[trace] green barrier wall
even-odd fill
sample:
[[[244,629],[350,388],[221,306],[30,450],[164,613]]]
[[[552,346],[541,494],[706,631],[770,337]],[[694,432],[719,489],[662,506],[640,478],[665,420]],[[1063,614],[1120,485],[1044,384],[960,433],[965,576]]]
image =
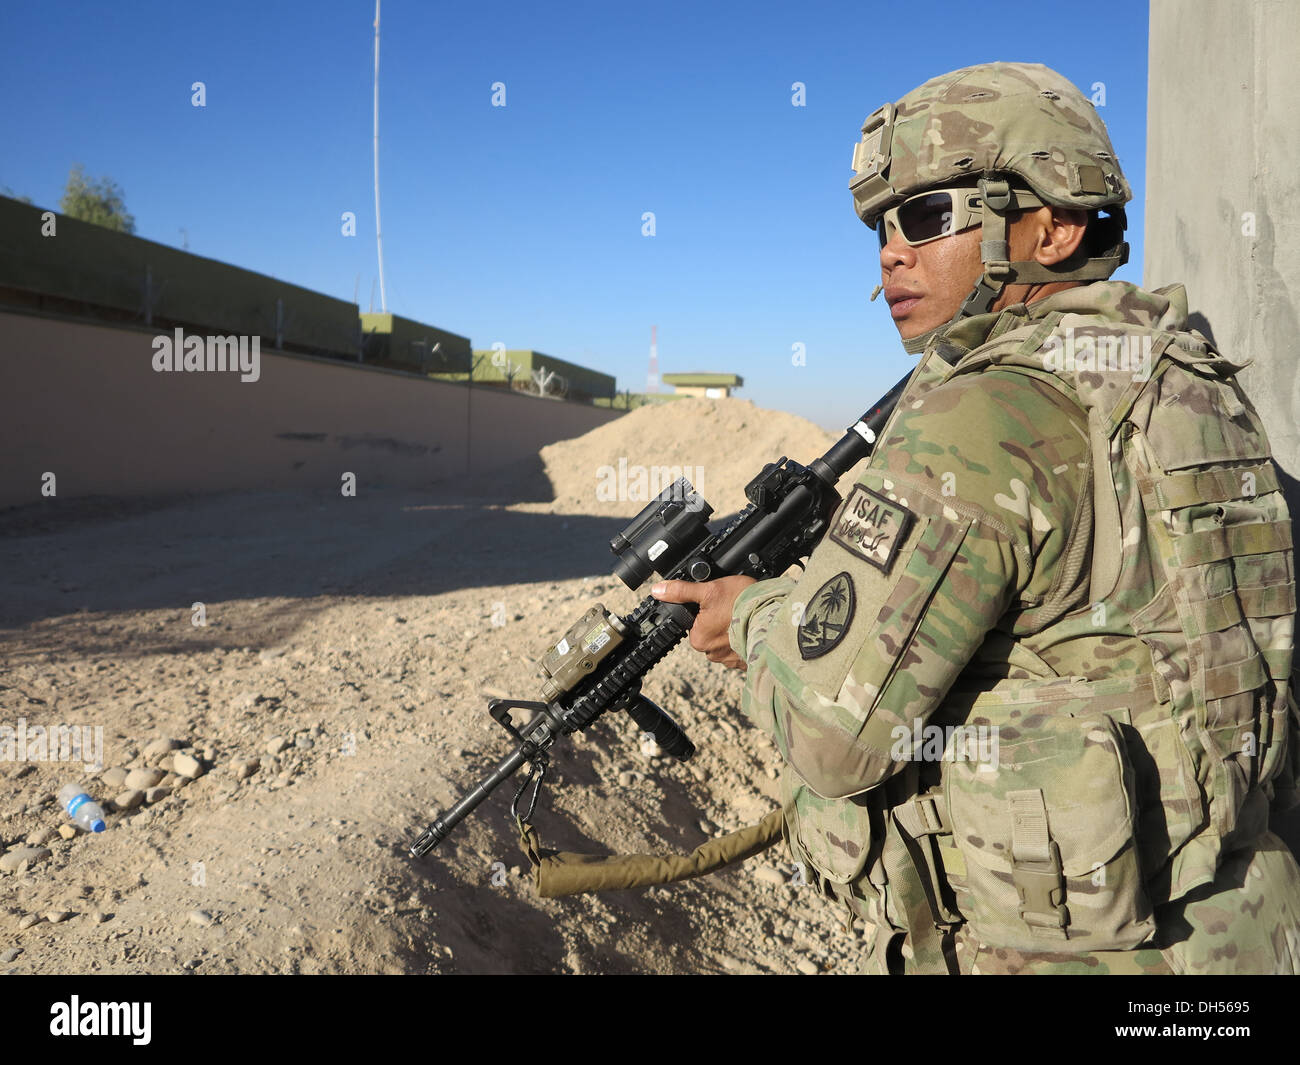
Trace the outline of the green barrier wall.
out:
[[[167,326],[178,325],[233,335],[261,336],[263,349],[277,348],[356,359],[359,353],[360,331],[356,306],[283,281],[55,213],[53,236],[42,235],[44,209],[0,196],[0,302],[14,308],[26,308]]]

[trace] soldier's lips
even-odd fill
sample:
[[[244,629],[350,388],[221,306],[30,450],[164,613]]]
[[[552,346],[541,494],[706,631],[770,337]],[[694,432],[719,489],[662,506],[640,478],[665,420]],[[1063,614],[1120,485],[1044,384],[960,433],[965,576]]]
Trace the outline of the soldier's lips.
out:
[[[891,317],[896,320],[906,316],[920,301],[922,297],[908,297],[900,300],[891,304],[890,309]]]

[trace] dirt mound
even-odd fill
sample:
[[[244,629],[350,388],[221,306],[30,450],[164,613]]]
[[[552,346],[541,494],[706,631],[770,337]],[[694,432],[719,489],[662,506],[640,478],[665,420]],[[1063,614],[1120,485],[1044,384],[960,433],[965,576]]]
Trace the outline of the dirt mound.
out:
[[[541,458],[555,495],[550,512],[630,518],[679,476],[686,476],[719,516],[735,512],[745,506],[744,487],[765,465],[784,455],[804,464],[823,453],[837,438],[804,419],[787,413],[759,409],[748,400],[688,398],[659,405],[643,407],[578,437],[548,446],[541,451]]]

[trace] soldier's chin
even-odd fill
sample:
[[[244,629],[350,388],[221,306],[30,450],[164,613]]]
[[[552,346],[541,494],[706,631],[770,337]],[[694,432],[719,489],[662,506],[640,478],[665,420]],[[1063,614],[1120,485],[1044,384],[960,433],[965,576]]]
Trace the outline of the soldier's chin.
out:
[[[901,340],[906,341],[910,340],[924,333],[932,327],[925,325],[900,319],[894,321],[896,326]]]
[[[893,320],[902,341],[907,341],[920,336],[950,320],[951,314],[944,317],[937,317],[932,308],[929,313],[922,316],[909,315]]]

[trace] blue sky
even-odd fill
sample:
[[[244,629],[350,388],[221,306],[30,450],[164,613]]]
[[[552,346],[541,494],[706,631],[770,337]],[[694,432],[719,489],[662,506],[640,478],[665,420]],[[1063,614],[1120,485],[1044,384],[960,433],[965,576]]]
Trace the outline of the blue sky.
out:
[[[615,374],[621,388],[644,388],[651,324],[658,325],[661,372],[709,370],[743,374],[742,396],[837,429],[852,420],[908,367],[883,301],[866,302],[880,272],[873,238],[851,211],[849,159],[865,115],[935,74],[993,59],[1045,62],[1089,92],[1105,84],[1103,115],[1136,197],[1129,209],[1132,261],[1117,277],[1141,282],[1148,18],[1146,4],[1114,7],[1102,18],[1082,18],[1071,5],[797,3],[527,4],[470,5],[386,0],[382,12],[380,103],[382,217],[389,310],[469,336],[476,347],[532,348]],[[1,135],[0,186],[55,207],[73,162],[120,184],[140,235],[369,306],[376,268],[372,174],[373,2],[7,4],[0,18]],[[342,212],[356,212],[357,236],[340,234]],[[190,106],[194,81],[206,83],[206,107]],[[790,104],[795,81],[806,84],[806,107]],[[491,106],[495,81],[506,86],[506,107]],[[641,234],[645,211],[655,212],[656,236]],[[794,343],[805,345],[806,366],[790,364]]]

